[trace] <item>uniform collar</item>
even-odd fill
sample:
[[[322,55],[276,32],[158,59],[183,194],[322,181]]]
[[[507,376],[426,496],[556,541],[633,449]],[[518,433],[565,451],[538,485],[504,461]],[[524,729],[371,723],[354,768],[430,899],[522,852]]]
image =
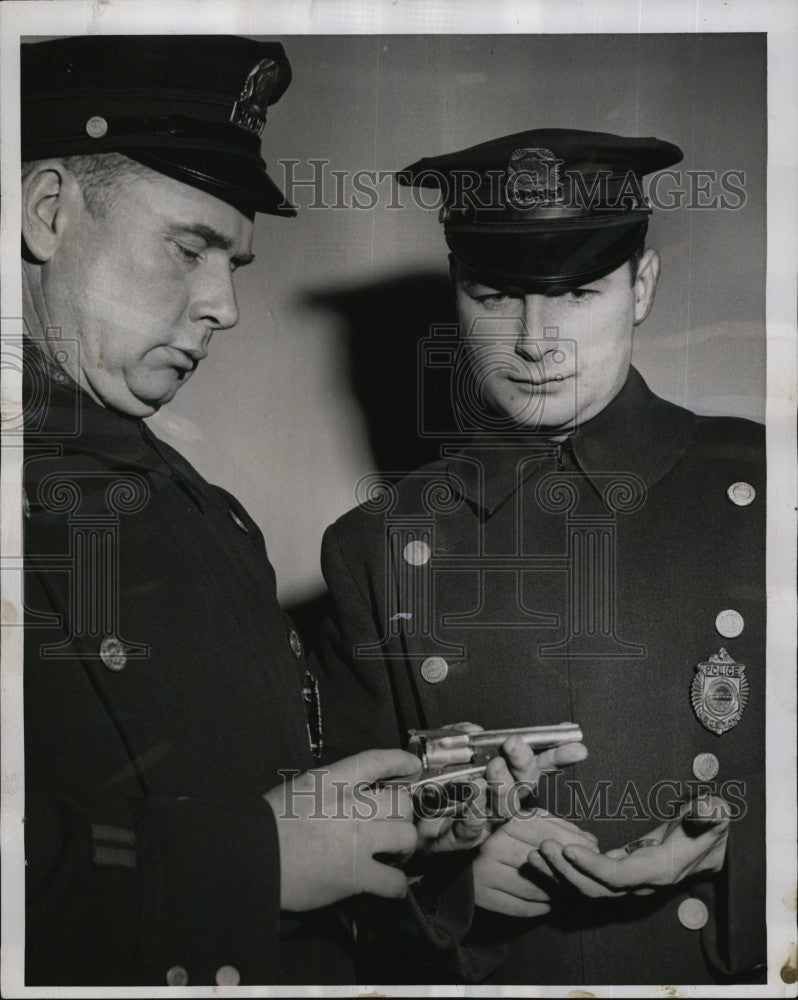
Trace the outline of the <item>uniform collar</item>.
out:
[[[514,442],[512,436],[488,444],[475,437],[470,444],[450,456],[446,471],[453,489],[488,516],[496,512],[544,462],[555,463],[565,470],[583,472],[601,494],[599,477],[611,472],[636,474],[649,489],[673,467],[688,447],[695,430],[696,416],[692,412],[658,397],[649,389],[641,375],[632,367],[623,388],[601,413],[585,424],[561,446],[552,441],[519,436]]]
[[[25,344],[25,362],[23,380],[25,404],[26,451],[34,453],[40,445],[46,448],[56,442],[65,452],[96,456],[106,463],[111,459],[114,467],[121,469],[135,469],[169,475],[193,493],[206,500],[210,499],[207,485],[188,462],[177,452],[156,437],[141,418],[128,416],[98,404],[29,339]]]

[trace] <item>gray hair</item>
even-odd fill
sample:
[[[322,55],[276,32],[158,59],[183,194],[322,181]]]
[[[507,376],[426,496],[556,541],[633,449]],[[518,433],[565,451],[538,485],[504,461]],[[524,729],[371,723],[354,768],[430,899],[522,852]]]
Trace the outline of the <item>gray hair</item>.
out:
[[[80,187],[86,206],[91,214],[98,217],[104,216],[116,192],[127,181],[140,177],[151,176],[154,171],[122,154],[114,152],[61,157],[60,161],[64,166],[76,179]],[[21,166],[23,180],[34,167],[38,161],[28,161]]]

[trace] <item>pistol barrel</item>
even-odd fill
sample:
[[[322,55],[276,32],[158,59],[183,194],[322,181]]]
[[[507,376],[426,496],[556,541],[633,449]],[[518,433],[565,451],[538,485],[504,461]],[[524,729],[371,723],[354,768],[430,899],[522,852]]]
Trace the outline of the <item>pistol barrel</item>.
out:
[[[567,722],[549,726],[533,727],[527,727],[479,732],[469,735],[472,747],[481,749],[501,746],[508,737],[519,736],[524,743],[537,750],[548,749],[569,743],[582,742],[583,736],[580,728],[577,724]]]
[[[582,740],[582,732],[577,724],[567,722],[555,725],[484,731],[469,733],[453,730],[410,731],[409,749],[418,755],[426,769],[435,769],[470,763],[501,746],[509,736],[519,736],[526,744],[539,751]]]

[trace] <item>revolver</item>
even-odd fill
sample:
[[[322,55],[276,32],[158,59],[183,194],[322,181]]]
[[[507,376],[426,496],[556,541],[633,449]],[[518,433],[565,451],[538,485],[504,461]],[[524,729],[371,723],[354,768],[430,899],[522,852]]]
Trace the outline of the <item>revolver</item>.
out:
[[[460,804],[465,801],[464,790],[473,780],[483,775],[489,761],[498,754],[500,747],[509,736],[517,736],[536,751],[551,749],[565,744],[581,742],[583,737],[580,727],[574,723],[565,722],[556,725],[513,728],[466,733],[451,729],[409,730],[408,751],[417,755],[422,762],[423,770],[419,778],[401,782],[412,793],[417,813],[427,818],[452,815]]]

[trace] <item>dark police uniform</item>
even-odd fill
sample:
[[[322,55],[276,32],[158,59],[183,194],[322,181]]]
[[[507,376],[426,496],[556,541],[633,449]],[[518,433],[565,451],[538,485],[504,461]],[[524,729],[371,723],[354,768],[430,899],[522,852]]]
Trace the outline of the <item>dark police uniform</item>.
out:
[[[573,721],[581,726],[590,757],[540,787],[539,804],[595,833],[604,851],[644,838],[683,803],[710,789],[733,806],[725,864],[717,876],[698,875],[649,895],[596,901],[555,887],[550,915],[526,921],[479,910],[464,945],[493,964],[487,983],[712,983],[755,981],[764,975],[765,468],[764,428],[743,419],[701,417],[655,396],[633,367],[618,396],[562,443],[531,432],[478,429],[443,447],[441,460],[397,482],[374,477],[361,483],[361,505],[327,529],[322,566],[335,603],[336,619],[326,625],[324,684],[331,752],[340,753],[375,744],[394,745],[408,728],[437,727],[465,717],[492,729]],[[549,131],[523,134],[408,168],[408,180],[422,182],[460,166],[483,173],[531,155],[541,214],[502,205],[488,218],[484,205],[444,213],[450,250],[476,271],[538,291],[587,282],[616,268],[644,239],[648,213],[642,200],[620,207],[604,229],[588,205],[560,217],[541,177],[540,160],[581,163],[582,180],[592,182],[584,163],[609,165],[612,185],[623,183],[624,167],[639,175],[680,159],[679,150],[654,141]]]
[[[275,819],[262,794],[280,783],[280,769],[304,770],[313,765],[305,705],[309,688],[301,641],[277,602],[274,576],[259,529],[233,496],[205,481],[180,455],[157,439],[143,423],[96,404],[30,344],[25,356],[25,699],[27,908],[26,983],[181,985],[352,981],[348,926],[336,907],[281,920],[279,853]],[[291,74],[281,46],[235,38],[78,38],[22,47],[23,159],[117,150],[227,201],[246,213],[294,214],[268,176],[258,148],[266,109],[286,88]]]

